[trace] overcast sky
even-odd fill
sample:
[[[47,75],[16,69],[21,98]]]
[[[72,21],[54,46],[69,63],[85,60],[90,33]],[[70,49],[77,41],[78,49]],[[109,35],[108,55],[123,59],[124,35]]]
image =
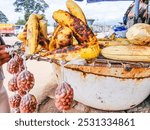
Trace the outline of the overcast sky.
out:
[[[92,18],[97,19],[101,22],[100,23],[106,24],[110,24],[110,23],[114,24],[118,22],[122,21],[123,14],[124,14],[128,6],[129,6],[131,2],[122,2],[124,1],[116,2],[102,2],[87,4],[85,0],[83,1],[85,2],[77,2],[83,10],[87,18]],[[23,14],[14,12],[14,8],[13,4],[15,0],[0,0],[0,9],[8,18],[10,23],[14,23],[18,20],[19,16],[21,18],[23,18]],[[47,9],[45,13],[47,18],[49,22],[53,21],[52,18],[52,14],[55,10],[62,9],[67,10],[65,6],[65,4],[66,0],[45,0],[46,3],[49,4],[49,8]]]

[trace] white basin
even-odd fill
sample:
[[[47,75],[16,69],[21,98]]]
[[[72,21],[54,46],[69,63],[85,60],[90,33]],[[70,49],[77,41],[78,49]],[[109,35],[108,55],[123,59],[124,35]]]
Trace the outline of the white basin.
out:
[[[74,90],[74,98],[75,100],[84,104],[91,107],[104,110],[116,111],[119,110],[124,110],[132,108],[139,104],[150,95],[150,68],[133,68],[130,70],[126,70],[122,67],[98,66],[97,67],[93,66],[73,65],[67,65],[64,70],[64,75],[65,81],[69,83],[72,87]],[[62,68],[58,65],[54,63],[53,66],[55,70],[58,79],[60,82],[61,73],[60,69]]]

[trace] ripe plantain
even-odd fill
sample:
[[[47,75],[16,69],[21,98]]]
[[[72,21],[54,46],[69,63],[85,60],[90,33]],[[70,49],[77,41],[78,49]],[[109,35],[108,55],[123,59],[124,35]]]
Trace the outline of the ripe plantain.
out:
[[[96,37],[90,28],[82,21],[78,18],[72,15],[66,11],[61,10],[57,10],[59,11],[55,11],[53,14],[53,17],[60,25],[69,27],[73,32],[75,37],[79,43],[80,45],[80,43],[84,43],[90,45],[92,45],[96,43],[97,42],[97,38]]]
[[[22,41],[24,45],[27,45],[27,40],[26,42],[27,34],[27,23],[26,23],[24,28],[22,32],[21,33],[17,35],[17,38]]]
[[[17,38],[23,42],[23,44],[27,45],[26,44],[26,42],[27,32],[24,32],[23,30],[23,32],[17,35]]]
[[[71,14],[74,16],[75,16],[81,20],[87,25],[86,17],[85,16],[82,10],[78,5],[79,4],[77,4],[72,0],[67,0],[66,5],[66,6]]]
[[[52,37],[49,47],[49,51],[50,50],[61,48],[72,44],[73,42],[73,37],[72,30],[69,28],[65,26],[61,26],[59,25],[55,30]],[[52,48],[54,49],[51,49]]]
[[[55,30],[52,37],[49,47],[49,49],[50,51],[55,49],[56,48],[60,48],[67,45],[72,44],[78,44],[77,40],[74,37],[73,39],[72,32],[67,26],[63,26],[59,25]],[[82,10],[76,3],[71,0],[68,0],[66,3],[66,5],[71,14],[82,20],[85,24],[87,24],[85,16]],[[57,29],[58,28],[60,29]]]
[[[48,39],[47,38],[47,24],[45,20],[41,20],[39,21],[40,29],[40,34],[44,36],[44,38]]]
[[[35,14],[38,19],[39,20],[41,20],[45,17],[43,15],[39,14]]]
[[[39,31],[38,32],[39,28],[39,23],[37,15],[33,14],[31,14],[28,21],[27,28],[27,44],[29,48],[29,54],[34,54],[36,51],[37,45],[38,47],[38,41],[37,43],[38,39]]]
[[[89,59],[93,59],[99,56],[100,52],[100,49],[98,44],[93,44],[95,45],[91,45],[86,48],[81,49],[79,52],[81,58],[89,60]]]
[[[67,0],[66,5],[66,6],[71,14],[76,17],[80,19],[87,25],[87,21],[85,16],[82,10],[79,5],[72,0]],[[75,38],[74,36],[73,39],[73,45],[77,45],[78,43],[78,42]]]
[[[40,52],[43,48],[42,45],[38,44],[37,49],[36,47],[35,53],[36,53]]]
[[[39,35],[38,40],[38,47],[40,44],[41,49],[40,50],[44,49],[45,50],[49,50],[49,44],[48,46],[49,40],[44,37],[43,35]],[[36,53],[37,51],[38,50],[40,49],[36,49]]]
[[[103,49],[102,50],[101,52],[104,57],[110,59],[116,60],[131,61],[149,62],[150,62],[150,47],[146,46],[138,46],[134,45],[130,45],[128,46],[110,46]]]
[[[59,28],[58,32],[57,32],[55,37],[56,49],[59,48],[60,48],[71,45],[73,42],[73,37],[72,30],[69,28],[65,26],[61,26],[63,27]]]
[[[46,57],[53,59],[61,60],[70,61],[74,59],[78,59],[82,58],[87,60],[95,58],[99,56],[100,50],[99,45],[97,44],[93,44],[95,45],[91,45],[86,47],[77,46],[79,45],[73,46],[68,46],[64,48],[58,50],[52,51],[50,53],[48,52],[44,53],[46,52],[41,52],[40,55]],[[78,49],[75,49],[76,48]]]
[[[56,49],[56,45],[55,40],[56,35],[58,32],[58,31],[61,27],[59,24],[55,29],[52,35],[49,46],[49,51],[52,51]]]

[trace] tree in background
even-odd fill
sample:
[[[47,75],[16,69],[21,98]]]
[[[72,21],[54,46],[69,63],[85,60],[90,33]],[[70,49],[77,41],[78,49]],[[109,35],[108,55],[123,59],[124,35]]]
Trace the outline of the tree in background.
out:
[[[8,21],[8,19],[5,14],[1,11],[0,12],[0,23],[7,23]]]
[[[46,9],[47,8],[49,7],[47,3],[43,0],[16,0],[13,4],[15,7],[15,12],[24,12],[24,18],[27,22],[29,16],[33,13],[40,13],[40,12],[44,13]]]
[[[20,17],[15,24],[18,25],[25,25],[26,21],[24,19],[20,19]]]

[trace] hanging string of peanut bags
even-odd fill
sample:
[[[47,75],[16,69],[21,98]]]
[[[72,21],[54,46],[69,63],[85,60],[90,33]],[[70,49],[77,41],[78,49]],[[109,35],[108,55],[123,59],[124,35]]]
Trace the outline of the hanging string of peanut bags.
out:
[[[12,56],[12,57],[8,63],[7,64],[7,71],[14,76],[12,78],[8,83],[8,90],[14,93],[13,95],[9,97],[9,103],[11,108],[11,112],[16,113],[31,113],[36,111],[37,105],[37,101],[34,95],[30,94],[29,91],[33,88],[35,81],[33,74],[27,70],[27,67],[25,63],[25,57],[24,59],[19,55],[17,53],[13,53]]]

